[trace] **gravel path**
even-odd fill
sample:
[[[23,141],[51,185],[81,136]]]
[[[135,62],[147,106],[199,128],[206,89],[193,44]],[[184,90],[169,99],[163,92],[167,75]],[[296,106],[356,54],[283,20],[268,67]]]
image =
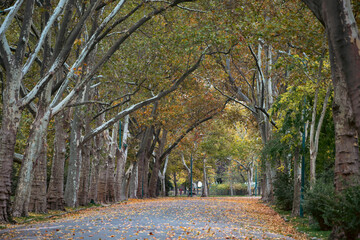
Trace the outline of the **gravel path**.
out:
[[[274,212],[255,198],[235,198],[163,198],[152,200],[133,200],[126,204],[118,204],[107,207],[86,210],[77,214],[70,214],[64,218],[42,223],[19,225],[0,231],[0,239],[109,239],[286,239],[303,238]]]

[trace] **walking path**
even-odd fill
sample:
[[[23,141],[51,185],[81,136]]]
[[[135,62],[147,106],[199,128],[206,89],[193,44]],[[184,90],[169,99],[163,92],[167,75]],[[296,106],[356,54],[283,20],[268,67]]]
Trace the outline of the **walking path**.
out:
[[[0,239],[109,239],[304,239],[304,236],[298,233],[270,208],[260,202],[258,198],[229,197],[219,198],[197,198],[163,198],[147,200],[131,200],[127,203],[118,204],[102,208],[89,209],[76,214],[71,214],[64,218],[42,223],[19,225],[0,231]]]

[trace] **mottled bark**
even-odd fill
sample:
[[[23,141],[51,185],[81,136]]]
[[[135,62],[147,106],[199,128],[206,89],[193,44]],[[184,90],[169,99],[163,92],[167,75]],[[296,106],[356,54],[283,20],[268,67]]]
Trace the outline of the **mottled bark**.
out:
[[[138,166],[137,162],[134,162],[133,165],[132,173],[130,177],[129,192],[129,198],[137,198],[137,193],[138,185]]]
[[[64,166],[66,155],[66,141],[68,136],[67,132],[68,126],[67,120],[69,112],[65,111],[55,117],[55,126],[54,149],[54,153],[52,162],[50,180],[48,189],[47,194],[47,199],[48,209],[55,210],[65,210],[64,193]]]
[[[161,160],[161,156],[163,153],[167,138],[167,130],[163,129],[161,138],[159,141],[159,145],[157,149],[155,158],[155,162],[153,166],[152,172],[149,183],[149,197],[153,198],[156,197],[156,192],[158,180],[159,172],[160,168],[163,163]]]
[[[345,80],[338,66],[335,62],[335,55],[332,50],[332,45],[330,45],[330,60],[332,64],[332,70],[334,89],[333,115],[335,130],[335,145],[336,149],[335,162],[335,187],[337,192],[340,192],[348,186],[359,183],[360,175],[359,148],[358,143],[358,136],[354,121],[354,117],[349,97],[347,93],[347,88]]]
[[[14,204],[13,209],[13,217],[28,216],[28,206],[30,198],[31,188],[32,183],[34,176],[34,167],[41,163],[37,162],[40,160],[39,156],[44,147],[47,129],[50,118],[50,114],[49,111],[44,112],[39,109],[36,118],[33,123],[28,140],[27,148],[26,148],[23,162],[22,162],[18,185],[16,191]],[[46,194],[44,197],[46,201]]]
[[[100,159],[99,172],[98,182],[97,193],[97,198],[99,203],[107,203],[107,186],[108,168],[108,161],[107,163],[108,158],[104,157],[105,158]]]
[[[148,196],[148,181],[149,159],[149,154],[151,146],[153,134],[153,127],[152,126],[146,128],[143,134],[142,140],[140,144],[140,148],[137,154],[138,172],[138,184],[137,197],[140,198],[147,198]]]
[[[81,110],[78,106],[74,112],[73,119],[71,123],[70,144],[70,153],[69,158],[67,178],[64,196],[65,204],[70,207],[74,207],[78,206],[77,196],[79,187],[80,179],[81,166],[82,162],[81,153],[80,143],[81,133],[80,124],[81,120],[80,115]]]
[[[21,112],[16,102],[19,96],[19,93],[14,94],[7,89],[11,87],[7,84],[3,93],[3,111],[1,127],[0,136],[1,141],[0,148],[0,223],[9,222],[12,220],[11,215],[11,203],[10,199],[11,193],[11,176],[14,156],[14,152],[17,132],[19,124],[21,117]],[[11,81],[11,76],[6,77]]]
[[[166,158],[163,169],[162,174],[160,170],[158,175],[161,181],[161,194],[164,198],[165,197],[167,193],[166,192],[166,180],[165,182],[167,168],[169,157],[169,155],[167,155]]]
[[[117,146],[117,140],[116,142],[118,128],[117,127],[116,128],[117,124],[113,129],[112,137],[110,138],[108,130],[107,129],[104,133],[106,134],[106,139],[108,140],[107,145],[108,146],[107,153],[107,158],[108,167],[107,172],[108,170],[106,182],[107,187],[106,198],[106,202],[110,203],[115,202],[116,198],[115,191],[115,161]]]
[[[129,115],[127,115],[124,120],[124,125],[123,132],[122,136],[119,136],[119,140],[121,143],[121,149],[117,148],[116,155],[117,162],[116,164],[115,185],[116,201],[121,201],[127,199],[128,195],[127,182],[130,179],[127,177],[125,177],[125,165],[127,158],[128,147],[127,146],[127,140],[129,133],[128,126],[129,128]]]
[[[98,201],[98,189],[100,170],[100,161],[102,154],[102,149],[104,140],[101,133],[98,135],[94,137],[94,141],[93,150],[92,148],[93,155],[91,164],[90,183],[88,198],[92,203],[97,203]],[[102,117],[99,117],[98,122],[101,121]]]
[[[107,203],[107,194],[108,190],[107,188],[108,170],[109,166],[108,161],[109,159],[105,151],[103,154],[100,154],[99,163],[99,171],[97,189],[97,195],[98,203]],[[106,150],[107,141],[105,132],[102,133],[104,134],[100,134],[104,141],[103,146]]]
[[[46,135],[44,139],[44,144],[36,162],[37,163],[34,167],[34,178],[32,182],[31,191],[28,209],[29,212],[44,213],[48,212],[47,211],[47,200],[46,196],[47,184],[47,154],[46,139]]]
[[[91,141],[87,142],[81,146],[82,166],[81,165],[80,179],[78,195],[78,204],[82,206],[84,206],[90,203],[89,194],[91,165],[91,160],[90,162],[91,154]]]
[[[52,81],[50,81],[42,93],[38,103],[38,107],[35,119],[31,126],[31,128],[20,172],[18,185],[16,191],[13,212],[14,217],[24,216],[28,215],[30,197],[34,176],[34,169],[36,169],[36,180],[33,200],[31,209],[36,211],[45,212],[47,211],[46,202],[46,142],[47,130],[51,117],[51,112],[49,108],[49,104],[51,100]],[[43,68],[41,72],[45,71],[47,65],[46,62],[49,62],[50,56],[50,45],[46,44]],[[44,151],[43,156],[41,156]]]

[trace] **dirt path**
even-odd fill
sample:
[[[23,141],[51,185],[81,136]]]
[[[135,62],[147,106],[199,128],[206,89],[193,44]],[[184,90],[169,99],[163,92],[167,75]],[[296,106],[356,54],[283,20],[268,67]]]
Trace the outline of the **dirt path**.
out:
[[[69,215],[64,218],[44,223],[23,225],[17,225],[11,228],[0,231],[0,239],[109,239],[251,239],[305,239],[298,233],[280,218],[273,210],[262,204],[255,198],[225,197],[227,198],[164,198],[149,200],[131,200],[126,204],[119,204],[104,208],[90,209],[77,214]]]

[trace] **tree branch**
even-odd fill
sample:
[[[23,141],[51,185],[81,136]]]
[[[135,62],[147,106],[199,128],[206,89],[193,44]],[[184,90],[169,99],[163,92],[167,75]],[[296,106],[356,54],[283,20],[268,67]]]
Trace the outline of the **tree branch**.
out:
[[[176,90],[183,81],[192,73],[198,68],[205,54],[204,52],[199,58],[195,64],[182,75],[179,79],[175,81],[171,87],[167,90],[163,91],[159,93],[155,96],[133,105],[117,114],[116,116],[109,120],[105,123],[95,129],[91,131],[86,135],[82,141],[82,143],[87,141],[93,137],[94,136],[100,133],[106,129],[111,126],[120,119],[126,115],[127,115],[151,103],[156,101],[165,96]]]

